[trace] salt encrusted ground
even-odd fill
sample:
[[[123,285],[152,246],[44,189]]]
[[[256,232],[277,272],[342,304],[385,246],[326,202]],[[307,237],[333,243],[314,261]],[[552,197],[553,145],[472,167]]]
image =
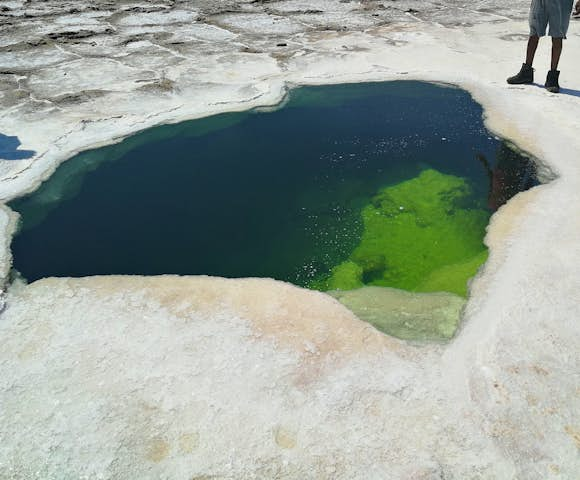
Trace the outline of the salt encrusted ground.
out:
[[[226,280],[197,277],[54,279],[9,287],[0,323],[0,479],[147,479],[195,479],[576,479],[580,470],[580,323],[580,214],[580,106],[579,23],[573,23],[562,65],[565,93],[556,97],[537,87],[507,87],[503,79],[521,63],[527,1],[391,1],[378,2],[301,1],[239,2],[112,2],[0,1],[0,133],[19,136],[23,149],[37,151],[35,158],[1,162],[0,196],[5,201],[31,188],[74,152],[116,140],[150,125],[279,102],[289,85],[371,80],[420,79],[453,83],[469,90],[485,107],[488,126],[541,159],[542,168],[559,174],[557,181],[517,196],[492,219],[487,239],[492,255],[482,274],[474,283],[463,330],[450,345],[412,346],[380,334],[325,295],[268,280]],[[0,218],[4,277],[10,264],[6,247],[15,221],[5,207]],[[546,71],[548,48],[544,41],[537,66],[540,82]]]

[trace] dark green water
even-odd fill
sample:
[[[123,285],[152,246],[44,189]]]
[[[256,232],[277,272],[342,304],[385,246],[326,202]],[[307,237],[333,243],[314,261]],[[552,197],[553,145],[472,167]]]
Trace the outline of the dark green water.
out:
[[[533,164],[484,130],[481,108],[464,91],[413,81],[300,88],[292,92],[289,102],[278,111],[234,113],[147,130],[119,144],[83,153],[65,163],[35,193],[12,202],[9,206],[22,214],[21,228],[13,241],[14,268],[30,281],[49,276],[81,276],[101,274],[204,274],[228,277],[270,277],[317,288],[350,288],[342,273],[354,269],[364,283],[420,290],[420,273],[402,278],[397,272],[431,264],[438,268],[484,261],[483,232],[490,213],[516,193],[537,184]],[[400,231],[373,224],[373,218],[393,219]],[[471,236],[468,246],[447,240],[445,235],[462,236]],[[400,249],[410,244],[430,251],[405,255]],[[438,279],[427,290],[442,288]],[[407,256],[408,268],[396,263]],[[460,253],[430,252],[436,248]],[[424,230],[427,240],[416,240]],[[433,216],[445,216],[443,224]]]

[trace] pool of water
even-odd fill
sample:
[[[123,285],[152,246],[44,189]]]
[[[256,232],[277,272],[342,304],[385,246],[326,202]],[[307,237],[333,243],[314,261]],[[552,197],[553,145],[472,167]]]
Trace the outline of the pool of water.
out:
[[[388,286],[413,291],[450,291],[464,296],[466,281],[486,259],[483,237],[490,214],[516,193],[538,184],[532,163],[485,130],[480,106],[463,90],[419,82],[392,82],[297,88],[283,107],[276,110],[226,114],[147,130],[116,145],[82,153],[66,162],[34,193],[9,203],[21,216],[20,228],[12,243],[15,269],[29,281],[50,276],[82,276],[102,274],[203,274],[227,277],[270,277],[321,290],[346,290],[366,285]]]

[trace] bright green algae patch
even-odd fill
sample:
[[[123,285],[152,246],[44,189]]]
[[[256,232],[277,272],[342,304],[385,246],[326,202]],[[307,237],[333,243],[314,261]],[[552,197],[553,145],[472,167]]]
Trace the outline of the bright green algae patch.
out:
[[[367,285],[390,287],[415,292],[448,292],[465,297],[467,293],[467,282],[486,260],[487,251],[482,241],[489,218],[489,211],[475,207],[471,190],[467,180],[456,176],[444,174],[429,168],[415,178],[382,189],[362,211],[363,230],[360,242],[347,260],[336,266],[328,277],[314,281],[312,286],[322,290],[351,290]]]

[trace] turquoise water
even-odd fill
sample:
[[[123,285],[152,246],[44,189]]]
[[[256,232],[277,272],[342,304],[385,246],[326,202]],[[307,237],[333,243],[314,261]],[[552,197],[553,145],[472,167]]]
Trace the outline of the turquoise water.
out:
[[[12,243],[15,269],[30,281],[49,276],[81,276],[101,274],[203,274],[230,277],[270,277],[320,289],[345,287],[328,283],[342,280],[336,269],[360,268],[361,283],[397,286],[397,273],[414,279],[400,283],[406,290],[431,280],[430,291],[446,284],[446,275],[472,275],[464,264],[479,254],[479,264],[485,260],[484,229],[491,213],[514,194],[538,184],[532,163],[485,130],[480,106],[463,90],[417,82],[393,82],[300,88],[293,91],[287,104],[277,111],[233,113],[147,130],[116,145],[82,153],[63,164],[37,191],[9,204],[22,215],[20,229]],[[402,244],[424,244],[428,253],[408,255],[408,268],[400,263]],[[396,203],[400,197],[416,203],[412,209],[390,212],[386,196]],[[400,230],[392,230],[390,224],[369,221],[369,215],[392,215]],[[436,243],[448,243],[439,248],[461,250],[460,257],[433,251]],[[421,282],[407,272],[422,267]],[[447,234],[461,237],[451,244],[445,240]],[[423,242],[414,241],[426,231],[430,236]],[[397,249],[384,236],[397,237]],[[453,273],[441,268],[451,265]]]

